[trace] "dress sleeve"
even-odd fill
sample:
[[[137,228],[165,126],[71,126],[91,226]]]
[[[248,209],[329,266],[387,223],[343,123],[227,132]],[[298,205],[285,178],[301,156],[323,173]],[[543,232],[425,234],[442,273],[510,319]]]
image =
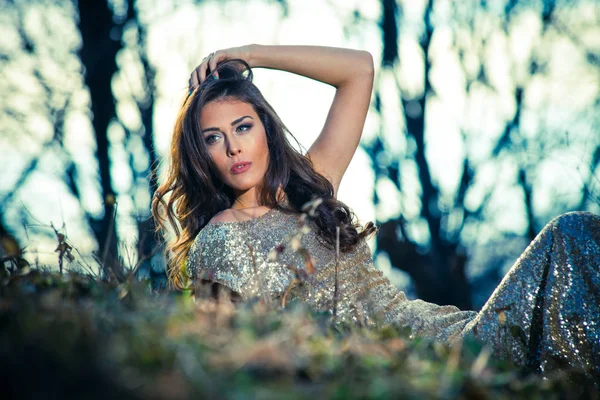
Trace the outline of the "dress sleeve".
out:
[[[348,282],[346,286],[350,290],[354,285],[354,300],[358,307],[363,309],[368,318],[375,320],[375,324],[392,324],[397,326],[410,328],[412,337],[416,336],[433,338],[439,341],[450,342],[460,334],[467,323],[474,319],[478,312],[473,311],[462,311],[456,307],[447,305],[443,306],[421,300],[409,300],[403,291],[399,290],[384,274],[371,263],[363,263],[355,274],[347,270],[342,278]]]
[[[210,275],[210,272],[206,265],[203,263],[202,252],[206,242],[205,231],[201,230],[195,238],[188,252],[185,263],[185,270],[189,278],[193,280],[202,279]]]
[[[192,281],[195,296],[218,298],[222,292],[226,292],[230,297],[232,301],[237,302],[241,300],[241,297],[237,291],[220,276],[218,267],[215,261],[210,262],[210,258],[204,251],[209,241],[206,230],[202,230],[196,237],[189,251],[186,259],[185,268],[187,274]],[[212,242],[210,245],[216,245]]]

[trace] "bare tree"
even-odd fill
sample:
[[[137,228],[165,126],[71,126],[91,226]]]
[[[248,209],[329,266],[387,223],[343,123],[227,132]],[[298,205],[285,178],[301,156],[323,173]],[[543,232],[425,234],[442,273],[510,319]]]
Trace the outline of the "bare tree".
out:
[[[0,197],[0,203],[4,209],[19,199],[20,188],[26,185],[30,176],[40,170],[40,160],[51,157],[64,165],[57,178],[63,180],[68,191],[80,202],[83,213],[98,243],[97,260],[105,279],[122,279],[124,275],[122,258],[119,254],[117,228],[117,198],[124,193],[115,193],[111,174],[112,164],[108,132],[110,124],[118,123],[125,127],[116,114],[116,99],[112,90],[113,77],[121,70],[116,61],[117,54],[126,47],[123,37],[124,29],[134,29],[138,40],[130,50],[141,67],[142,76],[137,77],[141,82],[142,91],[132,95],[139,110],[142,127],[133,132],[126,128],[128,141],[133,134],[141,138],[142,148],[130,150],[130,166],[135,184],[127,195],[134,196],[140,184],[145,186],[151,196],[157,184],[152,165],[157,162],[153,139],[154,69],[147,57],[146,31],[140,20],[133,0],[123,3],[122,15],[108,2],[82,2],[78,4],[65,4],[61,7],[49,2],[31,0],[12,3],[10,21],[22,42],[17,50],[1,52],[2,59],[9,67],[5,71],[15,70],[24,57],[32,58],[31,74],[45,95],[35,98],[35,106],[26,110],[13,108],[11,100],[2,105],[5,128],[14,124],[14,132],[24,132],[32,115],[39,115],[52,125],[53,134],[44,140],[40,150],[23,167],[13,189]],[[78,58],[83,69],[81,83],[87,87],[90,99],[89,104],[96,148],[95,157],[103,212],[101,216],[94,216],[84,208],[82,197],[85,185],[89,185],[80,173],[81,165],[74,159],[65,142],[65,116],[73,112],[69,104],[73,91],[79,89],[76,84],[79,71],[69,69]],[[77,19],[81,41],[78,52],[75,45],[70,58],[63,55],[47,54],[56,26],[67,26],[73,16]],[[147,259],[158,245],[155,241],[153,225],[148,213],[139,217],[139,259]],[[34,15],[38,17],[44,10],[58,14],[60,18],[49,19],[34,27],[26,22]],[[134,168],[134,155],[140,158],[140,151],[146,153],[147,165],[140,169],[139,161]],[[47,72],[48,62],[65,76],[58,79]],[[6,80],[16,87],[12,94],[22,92],[20,83],[11,76]],[[33,141],[37,141],[36,132],[32,132]]]
[[[399,191],[405,193],[416,189],[402,187],[403,176],[412,172],[402,170],[406,160],[416,165],[419,188],[410,195],[417,195],[420,203],[420,213],[414,217],[402,211],[398,217],[381,223],[377,244],[378,250],[387,253],[393,266],[407,272],[413,280],[418,297],[441,304],[453,304],[464,309],[473,308],[471,285],[468,280],[467,267],[469,260],[468,246],[463,233],[464,227],[494,226],[494,213],[488,204],[502,195],[495,186],[486,187],[475,206],[467,197],[473,188],[481,163],[473,160],[471,152],[465,151],[459,180],[450,203],[447,194],[442,198],[439,184],[431,173],[432,160],[427,157],[426,122],[429,102],[439,96],[431,80],[433,63],[431,48],[437,24],[445,24],[438,2],[427,0],[423,8],[422,29],[415,40],[420,48],[423,64],[421,91],[417,94],[406,89],[396,76],[402,62],[409,63],[415,60],[400,60],[398,44],[403,32],[403,5],[393,0],[381,0],[382,74],[387,71],[396,77],[396,92],[400,97],[404,122],[404,133],[412,145],[407,153],[392,155],[386,142],[383,125],[377,138],[364,145],[372,160],[377,179],[390,179]],[[533,110],[525,104],[525,97],[534,90],[535,80],[545,76],[550,61],[547,50],[556,34],[571,39],[592,70],[597,68],[597,58],[584,42],[575,43],[579,35],[570,34],[558,15],[577,11],[577,2],[565,6],[568,10],[558,10],[554,1],[543,2],[540,10],[510,0],[499,10],[484,2],[478,7],[467,9],[456,4],[446,16],[450,22],[454,48],[463,69],[466,98],[483,87],[492,94],[499,92],[490,79],[493,68],[486,55],[490,50],[491,35],[503,32],[505,36],[515,35],[512,21],[523,14],[537,12],[541,22],[540,43],[533,47],[526,60],[511,60],[510,52],[505,53],[510,63],[515,106],[512,117],[507,119],[504,128],[490,151],[488,162],[515,164],[514,187],[520,187],[523,194],[524,236],[531,240],[552,215],[574,208],[585,209],[594,195],[600,141],[597,134],[588,135],[588,140],[580,135],[569,143],[565,141],[564,126],[551,126],[541,116],[537,135],[521,128],[523,112],[543,114],[540,110]],[[533,197],[543,189],[543,182],[535,182],[542,164],[558,152],[584,152],[591,163],[581,165],[589,170],[580,189],[579,201],[566,203],[556,199],[551,211],[543,214],[535,209]],[[490,266],[475,283],[480,291],[482,286],[493,287],[502,275],[499,271],[506,263],[491,256],[486,261]],[[382,87],[380,82],[375,89],[375,110],[385,118],[382,107]],[[463,148],[480,133],[470,131],[466,126],[462,128]],[[410,232],[416,228],[425,229],[429,238],[425,244]],[[490,27],[481,34],[480,27],[491,21],[500,21],[498,28]],[[499,231],[499,241],[512,237],[513,233]],[[589,105],[597,110],[599,97],[596,92],[596,101]],[[375,204],[382,202],[379,195],[374,192]],[[477,68],[469,66],[475,56]],[[506,253],[505,258],[514,257],[513,253]],[[593,149],[586,149],[584,143]]]

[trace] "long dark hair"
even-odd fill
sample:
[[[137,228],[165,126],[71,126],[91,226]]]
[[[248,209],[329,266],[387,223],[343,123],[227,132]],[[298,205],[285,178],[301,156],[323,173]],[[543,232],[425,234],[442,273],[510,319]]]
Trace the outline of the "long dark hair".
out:
[[[260,204],[287,212],[299,213],[303,205],[317,197],[324,201],[317,207],[312,223],[317,234],[328,248],[335,249],[336,227],[340,226],[339,245],[342,252],[351,251],[361,240],[376,232],[378,228],[369,221],[359,233],[360,225],[354,221],[356,216],[347,205],[335,199],[333,187],[329,180],[314,170],[312,162],[292,147],[287,138],[286,132],[299,144],[296,138],[292,135],[252,81],[252,71],[245,61],[236,59],[223,62],[185,99],[175,123],[170,153],[170,163],[165,181],[157,188],[152,203],[152,213],[157,223],[157,230],[165,230],[167,220],[173,228],[176,238],[166,246],[167,268],[170,283],[179,288],[183,288],[183,269],[187,254],[197,234],[215,214],[231,207],[235,199],[232,190],[222,183],[200,131],[200,115],[203,106],[216,100],[238,100],[252,105],[265,128],[269,153],[269,163],[260,190]],[[276,197],[280,186],[284,190],[289,204],[280,201]],[[219,79],[211,79],[217,71]],[[172,192],[166,201],[164,196]]]

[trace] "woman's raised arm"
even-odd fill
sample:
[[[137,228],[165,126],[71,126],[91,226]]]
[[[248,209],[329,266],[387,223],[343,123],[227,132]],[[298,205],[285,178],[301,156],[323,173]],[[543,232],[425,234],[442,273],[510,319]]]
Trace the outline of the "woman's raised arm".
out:
[[[325,176],[332,182],[336,197],[340,182],[359,144],[370,102],[373,83],[374,67],[371,54],[366,51],[320,46],[288,45],[263,45],[253,44],[251,45],[217,51],[205,59],[192,76],[191,81],[201,82],[206,76],[207,69],[212,72],[220,62],[233,58],[243,58],[252,67],[257,67],[282,70],[310,78],[333,86],[337,89],[322,131],[309,149],[307,155],[312,162],[316,170]]]

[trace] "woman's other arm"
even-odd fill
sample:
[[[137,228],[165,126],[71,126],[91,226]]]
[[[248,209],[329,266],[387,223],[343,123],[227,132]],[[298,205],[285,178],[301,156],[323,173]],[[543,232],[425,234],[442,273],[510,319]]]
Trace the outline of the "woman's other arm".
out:
[[[283,46],[251,45],[249,66],[282,70],[298,74],[334,86],[336,92],[322,131],[309,149],[307,154],[316,170],[332,181],[336,197],[340,182],[358,146],[369,107],[373,84],[374,66],[371,54],[366,51],[321,46],[281,45]]]
[[[282,70],[304,76],[334,86],[336,92],[322,131],[309,149],[307,155],[316,170],[328,178],[332,182],[335,196],[341,180],[359,144],[370,102],[374,72],[372,55],[366,51],[320,46],[288,45],[264,45],[252,44],[250,45],[219,50],[205,58],[192,74],[190,80],[190,87],[201,83],[212,70],[213,72],[219,63],[234,58],[242,58],[252,67]]]

